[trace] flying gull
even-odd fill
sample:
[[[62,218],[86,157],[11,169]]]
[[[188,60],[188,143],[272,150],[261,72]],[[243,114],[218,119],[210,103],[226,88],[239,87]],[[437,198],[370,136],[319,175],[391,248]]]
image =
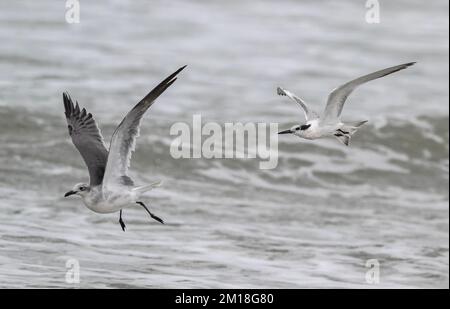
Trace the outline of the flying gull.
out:
[[[276,88],[279,95],[288,97],[300,105],[303,109],[306,120],[305,124],[295,126],[290,129],[279,132],[279,134],[292,134],[302,138],[312,140],[325,137],[332,136],[336,137],[339,141],[348,146],[352,135],[364,124],[368,121],[367,120],[350,123],[341,121],[340,116],[347,98],[357,87],[365,83],[385,76],[404,69],[416,63],[412,62],[388,68],[360,77],[344,84],[333,90],[330,94],[324,111],[321,116],[309,108],[305,101],[289,91],[280,87]]]
[[[71,191],[67,192],[64,196],[79,195],[88,209],[98,213],[111,213],[120,211],[119,222],[124,232],[126,227],[122,219],[122,210],[137,204],[143,207],[151,217],[159,222],[164,223],[162,219],[153,214],[141,200],[139,196],[160,184],[159,182],[141,186],[136,186],[133,181],[128,175],[128,170],[132,153],[135,148],[136,139],[139,134],[139,128],[142,117],[147,110],[164,91],[176,81],[177,75],[187,66],[183,66],[165,79],[140,101],[125,117],[113,133],[108,151],[100,131],[91,113],[79,108],[78,101],[75,105],[67,93],[63,93],[63,98],[69,133],[74,144],[83,158],[88,169],[90,180],[90,184],[80,183],[75,185]]]

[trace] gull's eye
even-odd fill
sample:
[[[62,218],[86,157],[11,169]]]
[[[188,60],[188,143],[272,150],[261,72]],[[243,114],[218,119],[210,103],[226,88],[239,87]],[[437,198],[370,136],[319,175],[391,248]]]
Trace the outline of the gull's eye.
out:
[[[84,185],[83,187],[82,185],[80,188],[80,191],[84,191],[85,189]]]

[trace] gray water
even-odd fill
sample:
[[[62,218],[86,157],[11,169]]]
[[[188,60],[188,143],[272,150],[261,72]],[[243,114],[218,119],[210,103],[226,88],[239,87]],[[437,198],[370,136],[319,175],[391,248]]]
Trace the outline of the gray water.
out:
[[[95,288],[135,287],[158,288],[377,288],[449,288],[449,85],[448,1],[381,1],[381,24],[366,24],[364,1],[135,1],[81,1],[81,24],[66,24],[64,1],[0,1],[0,287],[70,287]],[[230,122],[275,122],[286,129],[302,118],[299,108],[275,93],[279,84],[295,92],[320,111],[330,90],[349,79],[389,66],[416,60],[416,66],[360,87],[349,99],[342,115],[349,120],[369,119],[369,124],[360,130],[348,148],[331,139],[309,142],[286,136],[279,139],[279,166],[273,170],[259,170],[257,160],[174,159],[168,154],[171,141],[168,128],[176,121],[192,122],[192,114],[200,113],[205,121]],[[140,208],[125,210],[126,233],[119,229],[118,214],[100,215],[87,210],[79,199],[63,199],[63,194],[88,176],[84,164],[69,138],[63,113],[62,92],[67,91],[95,116],[107,140],[125,113],[159,81],[184,63],[189,65],[177,81],[151,109],[143,123],[130,173],[139,184],[162,179],[165,185],[145,196],[153,211],[167,221],[166,226],[150,220]],[[377,259],[380,264],[380,284],[370,286],[365,280],[367,259]],[[80,284],[66,283],[66,260],[75,258],[80,264]]]

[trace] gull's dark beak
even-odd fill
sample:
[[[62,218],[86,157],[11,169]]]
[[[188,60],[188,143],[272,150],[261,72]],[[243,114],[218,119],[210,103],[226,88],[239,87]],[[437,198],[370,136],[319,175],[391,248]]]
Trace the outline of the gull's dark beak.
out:
[[[69,196],[77,193],[78,192],[72,190],[70,191],[66,193],[65,193],[64,197],[68,197]]]
[[[289,134],[293,132],[289,129],[290,130],[285,130],[278,133],[279,134]]]

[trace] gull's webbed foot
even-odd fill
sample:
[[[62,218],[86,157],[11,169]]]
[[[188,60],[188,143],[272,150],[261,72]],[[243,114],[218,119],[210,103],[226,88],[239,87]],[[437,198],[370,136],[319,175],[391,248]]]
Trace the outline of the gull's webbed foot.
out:
[[[126,225],[125,224],[122,219],[122,210],[120,210],[120,213],[119,222],[123,231],[125,232]]]
[[[160,218],[149,211],[149,210],[143,202],[138,202],[140,201],[136,202],[138,204],[144,207],[144,209],[148,212],[151,217],[152,218],[157,221],[161,223],[162,224],[164,224],[164,221]]]

